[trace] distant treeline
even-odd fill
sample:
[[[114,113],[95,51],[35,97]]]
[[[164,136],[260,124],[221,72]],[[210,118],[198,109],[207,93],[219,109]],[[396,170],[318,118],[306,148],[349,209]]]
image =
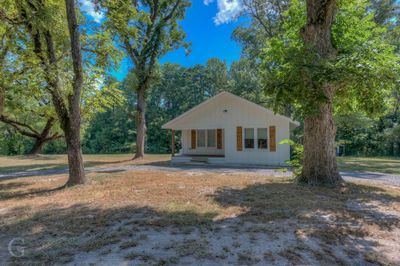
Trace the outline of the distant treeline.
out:
[[[170,132],[160,128],[163,124],[207,99],[225,90],[270,108],[273,106],[273,102],[264,91],[254,67],[250,61],[243,59],[233,63],[229,68],[225,62],[218,59],[211,59],[204,65],[196,65],[192,67],[185,67],[175,64],[166,64],[159,66],[157,77],[153,83],[147,95],[147,133],[146,150],[150,153],[166,153],[170,151]],[[345,147],[345,155],[400,156],[400,114],[399,110],[400,100],[398,95],[393,95],[391,104],[387,106],[386,111],[380,117],[370,118],[360,112],[355,112],[336,115],[337,131],[337,143]],[[108,108],[103,112],[99,112],[85,123],[82,136],[83,153],[130,153],[134,151],[134,144],[136,135],[135,126],[135,109],[136,95],[132,90],[135,80],[134,75],[129,75],[119,86],[126,100],[118,106]],[[0,154],[5,155],[17,155],[29,152],[33,144],[32,140],[19,134],[11,127],[0,124]],[[59,139],[48,143],[43,149],[43,153],[65,153],[64,141]],[[296,112],[296,108],[292,106],[278,111],[283,114],[291,115],[298,120],[303,120]],[[301,142],[302,136],[300,127],[293,136],[295,140]],[[111,78],[106,82],[115,82]]]

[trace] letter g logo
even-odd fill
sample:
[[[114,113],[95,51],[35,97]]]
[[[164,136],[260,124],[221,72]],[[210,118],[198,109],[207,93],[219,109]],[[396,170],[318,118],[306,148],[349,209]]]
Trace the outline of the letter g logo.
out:
[[[25,251],[24,246],[25,242],[23,238],[15,238],[11,240],[8,245],[8,250],[10,254],[14,257],[20,257],[24,256]]]

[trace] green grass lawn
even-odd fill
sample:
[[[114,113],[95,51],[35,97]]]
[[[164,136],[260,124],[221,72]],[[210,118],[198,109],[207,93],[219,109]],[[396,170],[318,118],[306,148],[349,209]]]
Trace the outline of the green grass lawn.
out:
[[[390,157],[338,157],[338,161],[340,170],[345,171],[366,171],[386,173],[393,174],[400,174],[400,158]]]
[[[25,171],[50,170],[63,169],[68,168],[67,155],[37,155],[35,156],[6,156],[0,157],[0,173],[5,173]],[[95,155],[83,155],[84,163],[85,167],[103,167],[120,166],[130,164],[144,164],[150,162],[160,162],[170,160],[170,155],[166,154],[148,154],[144,159],[136,161],[131,160],[133,156],[132,154],[97,154]]]

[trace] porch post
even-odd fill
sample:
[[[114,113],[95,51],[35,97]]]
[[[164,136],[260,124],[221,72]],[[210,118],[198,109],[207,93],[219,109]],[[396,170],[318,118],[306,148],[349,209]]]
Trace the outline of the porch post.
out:
[[[176,130],[172,129],[171,140],[171,153],[173,157],[175,153],[175,131]]]

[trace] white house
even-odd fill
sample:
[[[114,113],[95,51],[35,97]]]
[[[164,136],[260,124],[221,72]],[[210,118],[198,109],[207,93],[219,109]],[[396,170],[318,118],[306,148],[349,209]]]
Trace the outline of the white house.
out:
[[[287,117],[277,114],[259,105],[227,92],[222,92],[163,125],[163,129],[171,129],[174,136],[176,130],[182,130],[181,140],[182,148],[178,154],[174,156],[174,143],[172,139],[172,162],[192,162],[199,161],[211,163],[230,164],[285,165],[285,161],[290,158],[290,147],[286,144],[278,144],[281,140],[290,138],[290,131],[300,124]]]

